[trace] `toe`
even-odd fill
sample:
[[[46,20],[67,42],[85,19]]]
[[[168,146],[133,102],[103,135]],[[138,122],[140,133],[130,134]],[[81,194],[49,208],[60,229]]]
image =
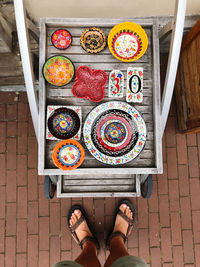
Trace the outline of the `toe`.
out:
[[[125,212],[125,213],[127,216],[128,218],[129,216],[129,214],[130,210],[128,206],[127,205]]]
[[[120,210],[124,213],[127,207],[127,205],[125,204],[121,204],[120,206]]]
[[[72,216],[71,220],[72,218],[72,220],[73,226],[77,220],[76,217],[76,216],[73,212]]]
[[[81,212],[80,210],[76,209],[74,212],[77,219],[79,219],[80,218],[82,213]]]

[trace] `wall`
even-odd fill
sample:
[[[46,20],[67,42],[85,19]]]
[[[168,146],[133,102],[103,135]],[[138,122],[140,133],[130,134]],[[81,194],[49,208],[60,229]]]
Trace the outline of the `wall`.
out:
[[[122,17],[145,16],[160,16],[173,15],[174,10],[175,0],[152,0],[154,1],[146,0],[135,1],[133,0],[69,0],[24,0],[27,9],[31,17],[36,21],[43,17],[106,17],[111,18]],[[200,0],[187,0],[187,15],[200,14]]]

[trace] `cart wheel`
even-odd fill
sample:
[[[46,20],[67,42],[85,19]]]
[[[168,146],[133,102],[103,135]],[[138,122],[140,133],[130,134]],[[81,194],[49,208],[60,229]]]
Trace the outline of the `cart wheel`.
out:
[[[45,176],[44,185],[44,194],[46,199],[48,199],[48,200],[53,198],[55,193],[56,187],[56,185],[52,183],[52,182],[49,176],[47,175]]]
[[[141,186],[141,194],[143,198],[150,198],[152,194],[153,183],[152,176],[151,174],[150,174],[145,181]]]

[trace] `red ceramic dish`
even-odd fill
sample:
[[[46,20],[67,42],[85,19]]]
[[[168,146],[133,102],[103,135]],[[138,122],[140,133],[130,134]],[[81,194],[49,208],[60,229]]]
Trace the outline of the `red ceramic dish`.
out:
[[[73,86],[72,87],[72,92],[75,97],[88,99],[94,102],[99,102],[103,100],[105,92],[104,93],[105,87],[105,85],[108,79],[108,76],[105,71],[101,70],[96,70],[88,68],[90,67],[85,66],[81,66],[77,68],[76,73],[76,80]]]
[[[56,48],[61,49],[65,49],[69,47],[71,45],[72,39],[71,35],[67,30],[63,29],[59,29],[57,30],[52,34],[51,39],[52,43]]]

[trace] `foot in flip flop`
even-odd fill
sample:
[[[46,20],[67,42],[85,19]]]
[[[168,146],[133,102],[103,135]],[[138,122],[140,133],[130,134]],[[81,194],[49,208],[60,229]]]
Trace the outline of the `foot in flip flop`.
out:
[[[87,217],[84,210],[81,206],[77,205],[73,206],[72,206],[68,214],[68,225],[69,229],[71,232],[74,239],[80,246],[83,249],[87,241],[91,241],[96,247],[96,250],[98,254],[99,248],[99,244],[97,240],[96,240],[91,232],[87,221]]]
[[[119,231],[123,233],[125,235],[127,235],[127,232],[129,224],[123,217],[118,214],[117,214],[114,227],[113,232],[117,232]],[[131,220],[133,219],[133,212],[132,214],[131,210],[127,204],[124,203],[120,205],[119,210],[123,213]]]
[[[92,237],[92,234],[88,226],[86,221],[84,221],[86,220],[82,221],[80,225],[75,229],[75,232],[77,236],[80,241],[84,239],[87,235],[88,236]],[[80,210],[76,209],[72,214],[70,221],[70,227],[72,228],[77,222],[80,218],[81,218],[82,214]]]
[[[132,203],[128,200],[125,199],[125,200],[120,201],[120,202],[116,211],[115,223],[113,229],[111,233],[108,237],[106,242],[107,248],[108,250],[109,248],[111,239],[116,236],[119,236],[123,238],[124,242],[126,241],[128,236],[131,232],[133,227],[134,219],[134,209]]]

